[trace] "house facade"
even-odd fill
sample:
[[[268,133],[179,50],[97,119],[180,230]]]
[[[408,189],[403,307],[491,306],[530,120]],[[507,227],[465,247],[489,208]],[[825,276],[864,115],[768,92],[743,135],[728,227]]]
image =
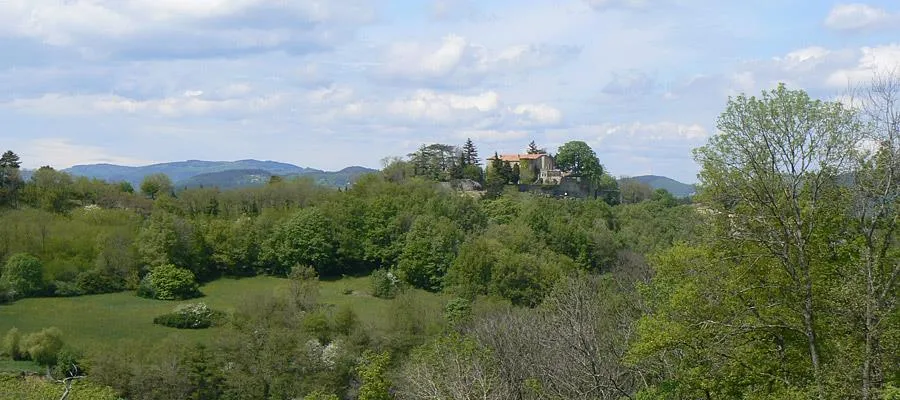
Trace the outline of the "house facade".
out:
[[[519,165],[520,173],[520,182],[524,184],[544,184],[559,185],[563,177],[563,173],[557,168],[553,157],[547,154],[504,154],[499,156],[499,160],[507,164],[512,168],[515,165]],[[494,156],[487,158],[487,166],[490,167],[495,159]]]

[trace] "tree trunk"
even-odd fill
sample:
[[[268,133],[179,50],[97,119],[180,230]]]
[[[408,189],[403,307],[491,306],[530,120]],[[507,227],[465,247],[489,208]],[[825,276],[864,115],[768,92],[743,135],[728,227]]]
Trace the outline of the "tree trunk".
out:
[[[805,333],[807,337],[809,350],[817,392],[817,399],[824,399],[824,394],[822,384],[820,362],[816,334],[814,324],[814,317],[812,299],[812,284],[808,276],[806,279],[806,293],[804,303],[803,314]]]

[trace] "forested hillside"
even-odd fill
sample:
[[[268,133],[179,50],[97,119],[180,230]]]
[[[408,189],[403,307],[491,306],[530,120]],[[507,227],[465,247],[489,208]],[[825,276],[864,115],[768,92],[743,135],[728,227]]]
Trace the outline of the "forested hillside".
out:
[[[894,399],[900,396],[900,315],[897,308],[900,250],[895,233],[900,181],[900,85],[895,78],[878,79],[859,108],[817,99],[781,85],[756,97],[742,95],[730,99],[718,121],[719,132],[694,153],[701,170],[697,196],[680,200],[664,189],[653,190],[639,181],[617,183],[585,142],[569,141],[556,156],[561,170],[587,196],[556,198],[522,191],[520,170],[498,161],[482,167],[475,145],[429,144],[338,191],[304,177],[268,180],[263,186],[236,189],[190,188],[178,191],[166,174],[149,175],[138,186],[80,178],[45,166],[26,182],[19,178],[19,157],[8,151],[0,161],[0,262],[0,307],[15,311],[23,298],[73,296],[118,292],[162,302],[192,300],[154,318],[153,323],[177,329],[215,329],[219,340],[161,341],[151,350],[133,347],[76,348],[65,344],[66,333],[52,326],[32,333],[9,329],[0,352],[10,363],[31,362],[56,380],[78,379],[92,390],[131,399],[769,399]],[[285,289],[262,295],[230,312],[210,308],[201,297],[211,281],[262,275],[285,279]],[[362,276],[371,286],[342,293],[387,302],[390,312],[377,327],[362,323],[360,301],[339,307],[320,298],[322,284]],[[458,190],[441,182],[476,181],[484,190]]]

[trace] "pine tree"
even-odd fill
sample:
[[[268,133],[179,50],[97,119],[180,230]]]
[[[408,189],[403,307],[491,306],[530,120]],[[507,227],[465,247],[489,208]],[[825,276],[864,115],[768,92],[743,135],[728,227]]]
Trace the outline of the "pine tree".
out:
[[[11,168],[16,169],[20,168],[20,159],[18,155],[13,152],[8,150],[0,156],[0,168]]]
[[[464,145],[462,154],[466,165],[473,165],[480,166],[481,164],[479,159],[477,150],[474,144],[469,137]]]
[[[529,145],[527,150],[527,154],[545,154],[547,153],[546,149],[542,149],[538,148],[535,142],[531,141]]]

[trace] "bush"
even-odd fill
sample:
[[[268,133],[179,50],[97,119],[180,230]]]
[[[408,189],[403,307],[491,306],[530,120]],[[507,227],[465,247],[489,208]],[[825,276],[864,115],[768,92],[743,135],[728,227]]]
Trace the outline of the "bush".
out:
[[[79,296],[84,294],[78,287],[74,282],[60,281],[55,281],[52,283],[53,295],[59,297],[70,297]]]
[[[4,304],[9,303],[15,300],[13,292],[9,285],[1,281],[0,282],[0,304]]]
[[[31,360],[42,366],[51,366],[56,365],[58,355],[63,346],[62,333],[58,328],[53,327],[41,330],[40,332],[30,334],[24,338],[22,347],[28,355]]]
[[[371,276],[373,291],[373,296],[381,298],[390,299],[395,297],[399,290],[399,279],[391,272],[381,269],[373,272]]]
[[[13,327],[5,335],[2,345],[2,349],[0,349],[0,354],[5,355],[13,360],[22,360],[24,355],[21,351],[21,334],[17,328]]]
[[[163,300],[182,300],[200,296],[199,287],[194,275],[191,271],[168,264],[155,268],[143,279],[137,292],[138,296]]]
[[[445,317],[452,326],[457,326],[469,320],[472,315],[472,304],[468,299],[462,298],[454,298],[446,304],[444,312]]]
[[[78,289],[84,294],[94,294],[111,293],[121,291],[123,286],[119,280],[97,269],[81,272],[76,278],[76,284]]]
[[[0,274],[0,285],[6,286],[11,293],[10,297],[17,298],[32,296],[38,294],[44,289],[43,272],[43,266],[38,259],[28,254],[23,253],[19,253],[10,257],[7,261],[2,274]]]
[[[201,302],[201,303],[179,305],[174,309],[172,313],[162,315],[154,318],[154,324],[180,329],[204,329],[214,325],[224,317],[224,313],[209,308],[206,304]]]

